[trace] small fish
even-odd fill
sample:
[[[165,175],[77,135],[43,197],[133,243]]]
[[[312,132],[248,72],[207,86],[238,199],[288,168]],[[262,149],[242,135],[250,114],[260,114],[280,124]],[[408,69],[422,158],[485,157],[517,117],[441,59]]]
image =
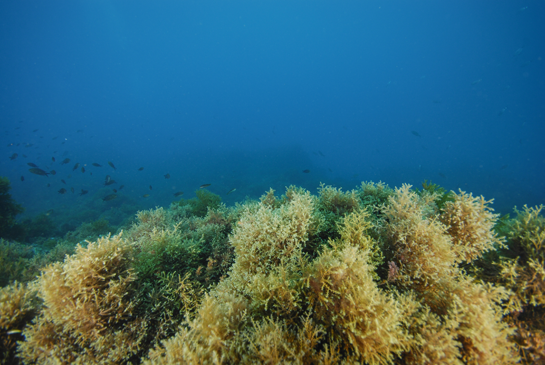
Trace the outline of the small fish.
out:
[[[65,180],[61,179],[61,182],[65,184],[66,184]]]
[[[117,194],[110,194],[101,199],[104,201],[109,201],[114,199],[117,198]]]
[[[137,170],[139,171],[143,171],[144,167],[141,167]]]
[[[152,186],[150,184],[149,189],[152,190]]]
[[[471,85],[475,85],[480,83],[481,81],[482,83],[482,79],[478,79],[476,80],[471,83]]]
[[[326,157],[325,156],[319,149],[318,152],[322,157]]]
[[[170,174],[168,173],[164,175],[165,179],[169,179],[170,178]]]
[[[70,162],[70,158],[68,158],[64,159],[61,163],[61,165],[68,164]]]
[[[183,195],[184,193],[180,191],[181,192],[178,192],[174,193],[174,196],[177,197]]]
[[[228,195],[234,192],[235,190],[236,192],[236,188],[231,189],[230,191],[228,191],[226,195]]]
[[[81,189],[81,191],[79,195],[81,196],[87,194],[88,192],[88,190]]]
[[[116,183],[116,181],[112,179],[110,179],[106,181],[104,185],[107,186],[111,185]]]
[[[28,166],[37,168],[38,166],[36,164],[32,163],[27,163]]]
[[[8,335],[19,334],[23,332],[20,330],[10,330],[12,331],[8,331],[7,334]]]
[[[51,186],[49,182],[47,185],[47,187],[50,187]]]
[[[28,170],[28,171],[34,174],[42,176],[47,176],[50,174],[39,168],[32,168]]]
[[[75,190],[72,186],[70,189],[73,194],[75,191]]]
[[[63,194],[64,194],[68,191],[64,188],[61,188],[58,192],[58,193]]]
[[[97,163],[92,163],[93,166],[97,167],[101,167],[103,166]]]
[[[74,171],[81,165],[78,163],[76,163],[73,168],[73,172]]]
[[[31,132],[37,132],[38,130],[39,129],[35,129]]]
[[[505,164],[501,166],[500,170],[506,169],[508,166],[509,165]]]
[[[141,196],[144,198],[146,198],[150,196],[150,194],[145,194]]]
[[[305,173],[310,173],[310,170],[308,169],[306,169],[301,172]]]
[[[439,171],[438,175],[443,178],[446,178],[446,175],[440,172]]]
[[[55,162],[55,157],[52,157],[52,162]]]
[[[51,170],[50,173],[50,174],[55,175],[56,175],[56,171],[55,170]]]
[[[411,131],[412,134],[417,137],[421,137],[421,136],[418,132],[413,130],[414,131]]]
[[[21,181],[24,181],[24,176],[21,176]]]
[[[47,216],[48,216],[53,212],[55,211],[52,209],[48,209],[50,210],[46,211],[46,213],[43,213]]]
[[[119,188],[119,190],[123,189],[124,187],[124,185],[121,185]]]
[[[110,161],[108,161],[109,166],[111,166],[115,171],[116,169],[116,168],[114,164]]]
[[[18,154],[17,153],[13,153],[9,158],[11,159],[9,160],[13,160],[17,158],[18,156]]]
[[[202,188],[200,189],[205,188],[211,185],[212,184],[204,184],[202,185],[198,188]]]
[[[113,192],[116,193],[117,193],[117,189],[113,189]]]
[[[83,173],[85,173],[85,169],[83,166],[81,169],[82,174]]]

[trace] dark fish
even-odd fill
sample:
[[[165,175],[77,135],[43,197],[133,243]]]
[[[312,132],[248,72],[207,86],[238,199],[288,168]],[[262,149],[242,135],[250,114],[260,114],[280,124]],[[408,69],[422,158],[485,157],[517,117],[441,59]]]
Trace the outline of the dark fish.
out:
[[[79,194],[80,196],[84,195],[88,193],[88,190],[81,189],[81,193]]]
[[[73,194],[75,191],[75,190],[72,186],[70,189]]]
[[[27,155],[23,154],[22,156],[25,158],[27,158]]]
[[[81,129],[77,130],[77,133],[82,133],[83,131],[84,130]]]
[[[167,174],[163,176],[167,179],[171,178],[170,177],[170,174],[167,173]]]
[[[68,158],[64,159],[61,163],[61,165],[68,164],[70,162],[70,158]]]
[[[78,163],[76,163],[73,168],[73,172],[74,171],[81,165]]]
[[[27,163],[28,166],[37,168],[38,166],[36,164],[32,163]]]
[[[56,175],[56,171],[55,170],[51,170],[50,173],[52,175]]]
[[[61,179],[61,182],[65,184],[66,184],[65,180]]]
[[[85,169],[83,166],[81,169],[82,173],[85,173]]]
[[[61,188],[58,192],[58,193],[63,194],[64,194],[68,191],[64,188]]]
[[[21,176],[21,181],[24,181],[24,176]]]
[[[112,162],[110,161],[108,161],[108,163],[115,171],[116,169],[116,168]]]
[[[226,195],[228,195],[234,192],[235,190],[236,192],[236,188],[231,189],[230,191],[228,191]]]
[[[49,182],[47,185],[47,187],[50,187],[51,186]]]
[[[412,134],[417,137],[421,137],[421,136],[418,132],[413,130],[414,131],[411,131]]]
[[[318,153],[323,157],[325,157],[325,156],[319,149]]]
[[[113,189],[113,192],[116,193],[117,193],[117,189]]]
[[[181,192],[178,192],[174,193],[174,196],[177,197],[183,195],[184,193],[180,191]]]
[[[124,185],[121,185],[119,188],[119,190],[123,189],[124,187]]]
[[[143,171],[144,167],[141,167],[137,170],[139,171]]]
[[[310,170],[308,169],[306,169],[301,172],[305,173],[310,173]]]
[[[93,166],[97,167],[101,167],[103,166],[97,163],[92,163]]]
[[[508,166],[509,165],[505,164],[501,166],[500,170],[506,169]]]
[[[13,160],[17,158],[18,156],[18,154],[17,153],[13,153],[12,156],[8,157],[11,159],[9,160]]]
[[[150,184],[149,189],[152,190],[152,186]]]
[[[106,181],[104,185],[107,186],[111,185],[116,183],[116,181],[112,179],[110,179]]]
[[[439,171],[438,175],[443,178],[446,178],[445,174],[444,174],[440,172]]]
[[[52,157],[52,162],[55,162],[55,157]]]
[[[35,129],[34,131],[33,129],[33,132],[37,132],[38,130],[39,129]]]
[[[117,194],[110,194],[101,199],[104,201],[109,201],[114,199],[117,198]]]
[[[28,171],[34,174],[42,176],[47,176],[50,174],[39,168],[32,168],[28,170]]]
[[[150,196],[151,195],[147,194],[145,194],[141,197],[146,198]]]
[[[202,185],[198,188],[202,188],[200,189],[205,188],[211,185],[212,184],[204,184]]]

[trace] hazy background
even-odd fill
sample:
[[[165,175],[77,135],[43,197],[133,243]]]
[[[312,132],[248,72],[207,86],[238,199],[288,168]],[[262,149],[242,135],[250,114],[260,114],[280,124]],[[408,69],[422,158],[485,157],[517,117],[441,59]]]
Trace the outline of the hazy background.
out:
[[[493,208],[505,214],[515,206],[545,204],[545,1],[276,1],[4,1],[0,2],[0,174],[12,180],[12,196],[26,208],[23,218],[53,209],[58,216],[71,217],[79,222],[105,217],[115,222],[118,208],[131,215],[135,210],[168,205],[179,190],[190,199],[202,183],[229,205],[248,197],[257,198],[272,187],[283,193],[285,186],[296,184],[315,192],[320,182],[351,190],[363,181],[382,181],[393,187],[408,183],[420,187],[425,178],[453,190],[460,189],[495,200]],[[57,175],[39,176],[28,172],[30,162]],[[102,198],[121,186],[117,199],[103,203]],[[118,184],[103,186],[107,174]]]

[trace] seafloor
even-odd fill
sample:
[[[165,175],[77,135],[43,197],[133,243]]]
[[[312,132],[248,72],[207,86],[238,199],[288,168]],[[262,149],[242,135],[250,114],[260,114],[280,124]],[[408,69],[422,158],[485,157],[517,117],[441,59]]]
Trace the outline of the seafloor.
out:
[[[197,198],[177,201],[169,207],[139,212],[133,223],[113,228],[111,234],[103,234],[109,223],[88,223],[61,238],[42,241],[39,246],[4,238],[0,243],[0,334],[2,363],[49,364],[227,364],[256,363],[332,364],[343,363],[387,364],[532,364],[545,362],[545,282],[545,219],[541,207],[526,207],[502,218],[492,212],[491,202],[464,192],[448,192],[436,185],[426,183],[421,190],[405,185],[394,190],[381,183],[362,183],[358,189],[346,191],[323,185],[316,196],[294,185],[282,193],[266,192],[259,201],[248,200],[227,208],[214,193],[200,192]]]

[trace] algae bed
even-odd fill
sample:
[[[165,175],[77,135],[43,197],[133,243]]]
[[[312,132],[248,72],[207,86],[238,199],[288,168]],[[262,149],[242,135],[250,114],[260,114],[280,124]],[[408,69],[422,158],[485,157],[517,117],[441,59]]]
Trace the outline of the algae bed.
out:
[[[199,199],[175,201],[169,209],[159,208],[138,212],[135,221],[86,241],[75,242],[71,234],[40,249],[5,239],[0,244],[1,274],[5,285],[0,291],[0,337],[3,363],[162,364],[198,363],[203,364],[276,363],[315,364],[360,363],[373,364],[486,364],[537,363],[545,359],[544,336],[545,219],[541,207],[524,207],[505,217],[493,213],[492,202],[465,192],[449,192],[435,184],[424,183],[421,189],[406,185],[393,189],[382,183],[363,182],[357,189],[346,191],[322,184],[315,196],[301,187],[289,186],[282,192],[268,191],[258,200],[249,200],[227,207],[209,192]],[[93,236],[89,226],[80,229]]]

